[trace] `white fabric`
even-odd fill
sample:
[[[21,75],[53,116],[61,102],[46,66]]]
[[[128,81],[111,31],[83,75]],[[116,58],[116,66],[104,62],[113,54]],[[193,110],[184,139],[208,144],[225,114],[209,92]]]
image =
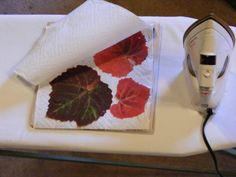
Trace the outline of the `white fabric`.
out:
[[[155,130],[153,134],[144,134],[92,131],[35,130],[29,127],[29,120],[31,117],[35,94],[35,92],[12,75],[12,69],[16,63],[20,60],[31,47],[34,42],[39,36],[45,24],[59,19],[63,16],[14,16],[0,16],[0,105],[0,147],[10,148],[40,149],[63,150],[100,152],[110,152],[134,154],[146,154],[159,155],[182,156],[204,152],[206,149],[201,136],[201,131],[202,117],[191,107],[184,78],[182,74],[182,63],[184,56],[184,50],[182,46],[182,41],[183,33],[190,24],[194,22],[194,19],[183,17],[144,17],[145,21],[150,22],[155,21],[161,23],[162,38],[160,58],[160,64],[158,90],[158,100],[156,111]],[[211,144],[214,149],[222,149],[236,146],[236,119],[235,115],[236,111],[234,104],[236,101],[236,50],[235,48],[232,57],[232,68],[225,96],[216,115],[209,123],[206,128],[206,132]]]

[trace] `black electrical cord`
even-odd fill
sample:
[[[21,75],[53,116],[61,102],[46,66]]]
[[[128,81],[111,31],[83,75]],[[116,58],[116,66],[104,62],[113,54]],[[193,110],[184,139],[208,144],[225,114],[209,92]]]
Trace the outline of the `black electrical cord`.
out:
[[[215,154],[210,145],[206,137],[205,132],[205,127],[208,121],[211,117],[213,114],[213,112],[211,108],[208,108],[207,110],[207,114],[203,123],[202,130],[202,134],[204,142],[207,148],[210,153],[213,160],[216,172],[219,175],[217,176],[224,177],[221,173],[218,168],[218,165],[217,160]]]

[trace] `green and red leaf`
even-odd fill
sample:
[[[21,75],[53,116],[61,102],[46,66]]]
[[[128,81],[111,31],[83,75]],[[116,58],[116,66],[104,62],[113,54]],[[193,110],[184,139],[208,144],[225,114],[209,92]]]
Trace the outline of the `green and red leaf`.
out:
[[[77,66],[76,68],[72,68],[63,73],[52,81],[50,83],[52,87],[52,91],[50,94],[49,107],[48,105],[47,117],[57,120],[64,121],[75,121],[78,126],[84,126],[89,124],[98,119],[105,114],[106,110],[108,110],[111,104],[112,100],[112,95],[110,90],[107,84],[101,82],[100,77],[95,70],[89,67],[85,66]]]

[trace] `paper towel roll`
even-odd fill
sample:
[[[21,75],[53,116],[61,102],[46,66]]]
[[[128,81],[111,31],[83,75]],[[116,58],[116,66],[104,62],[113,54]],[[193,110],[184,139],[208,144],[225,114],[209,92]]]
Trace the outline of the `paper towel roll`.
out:
[[[50,81],[58,75],[69,68],[76,66],[82,61],[92,56],[96,53],[112,45],[145,28],[145,23],[137,16],[125,9],[116,5],[100,0],[88,0],[83,4],[68,15],[59,21],[54,23],[48,24],[45,28],[40,38],[36,42],[32,48],[19,64],[16,66],[15,73],[34,85],[39,85]]]

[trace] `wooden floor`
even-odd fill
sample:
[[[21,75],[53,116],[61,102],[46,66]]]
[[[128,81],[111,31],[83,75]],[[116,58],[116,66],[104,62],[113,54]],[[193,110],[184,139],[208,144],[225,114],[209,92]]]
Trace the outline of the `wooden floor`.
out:
[[[201,174],[181,172],[167,171],[162,170],[120,167],[107,166],[103,165],[98,165],[84,164],[68,162],[63,162],[44,160],[27,159],[8,157],[0,157],[0,177],[45,177],[75,177],[79,176],[84,177],[102,177],[106,176],[117,177],[128,177],[132,176],[141,177],[207,177],[217,177],[217,175],[205,174]],[[126,161],[138,163],[154,164],[166,168],[188,169],[197,170],[215,170],[209,154],[205,154],[188,157],[181,157],[177,158],[171,157],[157,157],[151,156],[129,155],[106,154],[84,153],[65,153],[64,151],[64,155],[80,156],[92,158],[112,160],[119,161]],[[225,174],[230,174],[229,170],[232,174],[232,170],[236,174],[236,157],[229,156],[223,152],[217,152],[217,157],[219,161],[219,166],[222,171],[226,171]],[[232,177],[236,175],[234,175],[224,175],[227,177]]]
[[[107,0],[114,3],[115,3],[124,7],[141,16],[187,16],[191,17],[200,18],[212,12],[217,14],[230,24],[236,26],[236,10],[229,4],[224,0],[191,0],[193,1],[185,0]],[[36,0],[0,0],[0,14],[66,14],[84,2],[86,0],[42,0],[44,1]],[[236,0],[230,0],[235,1]]]
[[[79,176],[86,177],[97,177],[101,176],[124,177],[134,176],[141,177],[200,177],[217,176],[206,174],[207,175],[189,173],[175,172],[159,170],[154,170],[120,167],[115,167],[100,165],[93,165],[65,162],[60,162],[44,160],[25,159],[9,157],[0,157],[0,177],[75,177]],[[191,1],[187,0],[110,0],[110,2],[116,3],[125,7],[132,11],[138,15],[167,16],[188,16],[198,18],[202,17],[213,11],[232,25],[236,25],[236,10],[225,1],[221,0],[195,0]],[[122,155],[112,154],[108,155],[104,154],[78,153],[66,153],[70,155],[79,155],[96,158],[137,162],[142,162],[152,164],[157,164],[161,166],[168,167],[199,169],[207,170],[209,169],[213,169],[213,164],[208,153],[195,156],[181,158],[165,157],[157,157],[128,155]],[[66,14],[83,2],[83,0],[46,0],[42,1],[28,0],[0,0],[0,14]],[[222,152],[218,152],[217,155],[219,162],[220,168],[225,171],[236,170],[236,158],[228,155]]]

